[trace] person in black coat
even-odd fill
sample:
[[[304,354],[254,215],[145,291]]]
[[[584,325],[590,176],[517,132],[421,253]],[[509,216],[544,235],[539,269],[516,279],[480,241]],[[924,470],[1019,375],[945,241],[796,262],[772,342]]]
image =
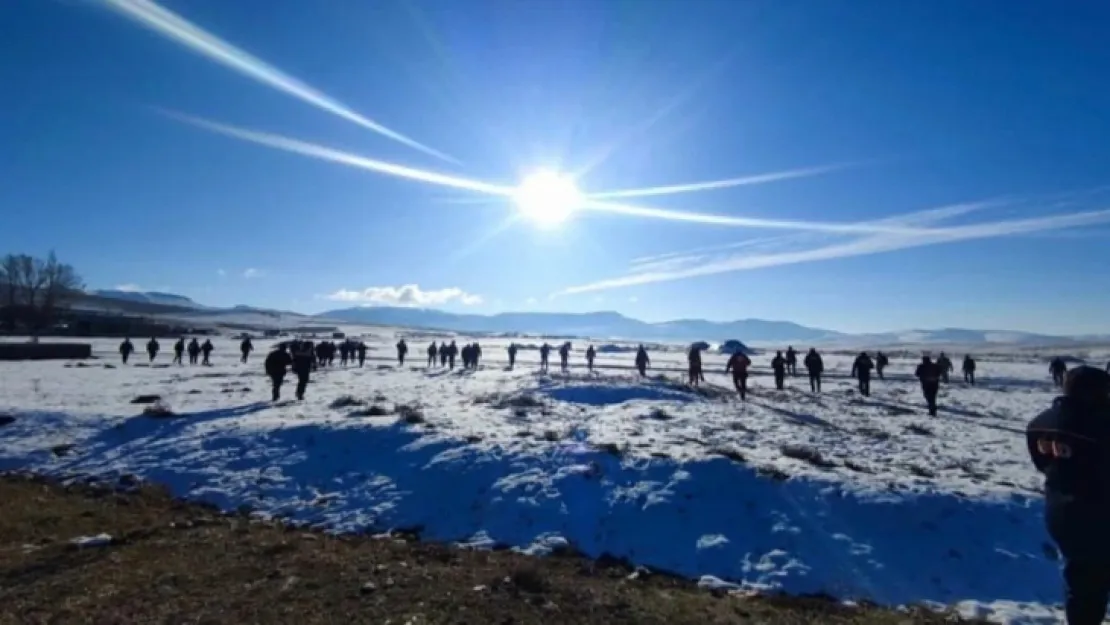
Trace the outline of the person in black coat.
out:
[[[962,371],[966,382],[973,386],[975,385],[975,380],[976,362],[968,353],[964,358],[962,366]]]
[[[870,388],[871,372],[874,367],[874,363],[866,352],[861,352],[855,360],[852,367],[851,376],[857,378],[859,391],[864,396],[870,396]]]
[[[823,371],[823,360],[815,348],[811,348],[804,359],[804,364],[807,370],[812,392],[821,392],[821,378]]]
[[[937,416],[937,403],[936,403],[940,382],[943,376],[943,371],[940,365],[931,361],[930,356],[923,356],[922,361],[918,366],[915,372],[915,376],[919,379],[924,397],[928,408],[928,412],[930,416]]]
[[[277,402],[280,398],[280,390],[287,372],[287,368],[293,364],[293,360],[288,352],[285,343],[281,344],[268,355],[264,362],[264,367],[266,374],[270,379],[272,384],[272,400]]]
[[[1027,446],[1033,464],[1044,476],[1046,528],[1064,559],[1065,608],[1068,625],[1096,625],[1103,622],[1110,593],[1110,489],[1110,374],[1093,367],[1080,366],[1072,370],[1065,379],[1063,396],[1054,400],[1052,406],[1031,421],[1027,429]]]
[[[784,390],[784,383],[787,365],[786,360],[783,356],[782,352],[778,351],[771,362],[771,367],[773,371],[774,381],[777,390]]]
[[[876,374],[880,380],[885,380],[884,376],[884,372],[889,363],[889,358],[883,352],[879,351],[876,356],[875,365]]]
[[[310,380],[310,375],[313,369],[316,359],[314,346],[311,341],[305,341],[300,344],[300,349],[292,355],[292,369],[298,378],[296,390],[296,398],[303,401],[305,391]]]
[[[363,367],[366,359],[367,351],[367,346],[364,341],[359,340],[355,347],[357,355],[358,363],[358,367]]]
[[[1054,381],[1054,384],[1058,387],[1062,387],[1064,383],[1067,366],[1063,359],[1058,356],[1051,361],[1049,369]]]
[[[246,364],[248,361],[249,355],[253,350],[253,344],[249,336],[243,338],[240,345],[241,357],[241,363]]]
[[[797,376],[797,352],[792,345],[786,349],[785,359],[788,372],[792,376]]]
[[[133,343],[131,342],[129,338],[127,338],[120,344],[119,351],[123,364],[127,364],[129,357],[135,350]]]

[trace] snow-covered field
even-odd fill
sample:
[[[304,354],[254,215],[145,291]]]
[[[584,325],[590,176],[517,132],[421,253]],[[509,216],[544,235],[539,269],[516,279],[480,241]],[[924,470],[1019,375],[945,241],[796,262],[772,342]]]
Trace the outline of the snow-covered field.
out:
[[[249,365],[240,365],[236,340],[218,337],[212,366],[170,366],[172,341],[162,340],[163,351],[151,367],[141,350],[127,367],[119,363],[116,340],[94,340],[94,361],[0,362],[0,412],[16,419],[0,428],[0,470],[31,470],[64,476],[132,474],[169,485],[178,494],[343,532],[419,528],[425,538],[481,547],[507,545],[539,554],[568,544],[591,556],[605,553],[718,584],[902,604],[932,601],[1004,622],[1059,622],[1060,575],[1041,522],[1040,479],[1028,463],[1023,425],[1055,396],[1045,361],[1021,353],[980,358],[978,387],[955,380],[942,389],[939,418],[928,417],[912,374],[915,360],[894,358],[885,381],[874,380],[871,398],[860,397],[848,376],[852,355],[827,353],[824,394],[811,394],[805,377],[789,378],[786,391],[775,391],[765,368],[772,354],[759,355],[750,401],[740,403],[724,373],[724,356],[706,355],[707,385],[695,392],[683,385],[683,351],[655,352],[649,379],[635,377],[628,353],[599,355],[600,373],[588,374],[582,366],[585,343],[575,343],[570,374],[559,374],[556,353],[550,375],[537,372],[538,353],[522,350],[515,371],[505,370],[504,341],[482,341],[486,359],[479,371],[425,369],[424,349],[431,338],[410,334],[411,352],[405,367],[394,362],[394,331],[376,328],[365,368],[337,366],[315,373],[305,401],[271,402],[261,363],[271,342],[259,339]],[[134,397],[156,393],[177,416],[151,419]]]

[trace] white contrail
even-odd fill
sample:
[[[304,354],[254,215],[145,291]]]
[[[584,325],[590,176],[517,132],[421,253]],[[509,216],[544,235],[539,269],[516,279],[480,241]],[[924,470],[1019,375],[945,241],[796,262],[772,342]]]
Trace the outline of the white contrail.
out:
[[[1110,223],[1110,209],[1100,210],[1036,218],[1002,221],[946,228],[915,235],[895,235],[863,237],[851,242],[798,251],[758,255],[740,255],[677,271],[645,272],[564,289],[559,295],[591,292],[745,270],[866,255],[965,240],[983,239]]]
[[[166,37],[175,40],[199,54],[327,112],[331,113],[391,139],[441,159],[457,163],[456,159],[407,137],[357,113],[334,99],[197,26],[174,13],[149,0],[100,0],[105,4],[119,13]]]
[[[643,197],[686,193],[768,183],[772,182],[813,176],[845,168],[848,165],[830,165],[826,166],[798,169],[755,175],[710,181],[633,189],[600,192],[588,194],[591,199],[605,199]]]
[[[763,218],[730,216],[692,212],[600,201],[587,198],[583,203],[582,208],[640,217],[685,222],[737,227],[828,232],[837,233],[866,233],[917,234],[929,232],[928,230],[903,226],[863,222],[845,223],[769,219]]]
[[[510,196],[515,192],[512,188],[420,169],[373,159],[350,153],[273,134],[243,129],[177,113],[164,112],[169,116],[204,129],[261,145],[310,157],[398,177],[424,182],[441,186],[499,196]]]

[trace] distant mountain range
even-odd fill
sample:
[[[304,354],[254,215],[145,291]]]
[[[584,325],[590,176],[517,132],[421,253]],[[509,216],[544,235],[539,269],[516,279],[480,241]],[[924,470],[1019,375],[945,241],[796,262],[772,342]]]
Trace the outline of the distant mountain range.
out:
[[[836,343],[861,343],[873,345],[920,344],[988,344],[1015,345],[1062,344],[1080,340],[1106,340],[1110,337],[1062,337],[1024,332],[949,328],[866,334],[849,334],[782,321],[751,319],[723,322],[694,319],[686,319],[657,323],[648,323],[613,312],[571,313],[523,312],[491,315],[461,314],[432,309],[381,306],[344,308],[313,315],[300,315],[245,306],[222,308],[204,306],[187,297],[169,293],[102,290],[89,293],[78,305],[134,313],[157,313],[213,323],[254,320],[299,318],[302,322],[335,322],[428,329],[464,333],[549,335],[655,341],[700,341],[721,342],[734,339],[749,343],[809,345]]]

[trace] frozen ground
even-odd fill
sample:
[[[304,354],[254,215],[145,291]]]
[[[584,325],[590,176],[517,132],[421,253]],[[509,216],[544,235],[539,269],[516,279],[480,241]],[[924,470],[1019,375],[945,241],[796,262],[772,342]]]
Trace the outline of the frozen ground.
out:
[[[955,381],[942,389],[940,418],[928,418],[911,373],[915,362],[897,358],[868,399],[855,394],[848,354],[826,353],[825,393],[810,394],[805,377],[791,378],[785,391],[774,390],[765,368],[771,354],[759,355],[750,401],[738,402],[724,373],[724,356],[706,356],[707,385],[695,393],[681,384],[682,351],[654,352],[652,377],[640,381],[628,368],[632,354],[602,354],[600,373],[538,374],[536,351],[522,351],[515,371],[505,371],[503,341],[484,341],[486,362],[478,372],[424,368],[425,336],[411,337],[410,363],[395,365],[392,331],[376,329],[367,367],[325,369],[314,376],[306,401],[271,403],[261,364],[270,343],[259,339],[249,365],[239,365],[237,341],[219,337],[212,367],[169,366],[168,341],[152,367],[140,353],[130,366],[120,365],[115,340],[94,340],[95,360],[79,363],[47,362],[0,363],[0,412],[16,419],[0,428],[0,469],[32,470],[65,476],[133,474],[170,485],[179,494],[343,532],[419,528],[424,537],[482,547],[506,545],[538,553],[568,544],[590,555],[610,554],[718,584],[801,593],[817,592],[890,604],[936,602],[1005,622],[1058,622],[1059,571],[1041,524],[1040,481],[1027,460],[1021,429],[1054,395],[1044,361],[1026,354],[1001,354],[979,360],[980,385],[972,388]],[[156,394],[177,416],[151,419],[133,398]],[[581,363],[584,344],[576,344],[572,362]]]

